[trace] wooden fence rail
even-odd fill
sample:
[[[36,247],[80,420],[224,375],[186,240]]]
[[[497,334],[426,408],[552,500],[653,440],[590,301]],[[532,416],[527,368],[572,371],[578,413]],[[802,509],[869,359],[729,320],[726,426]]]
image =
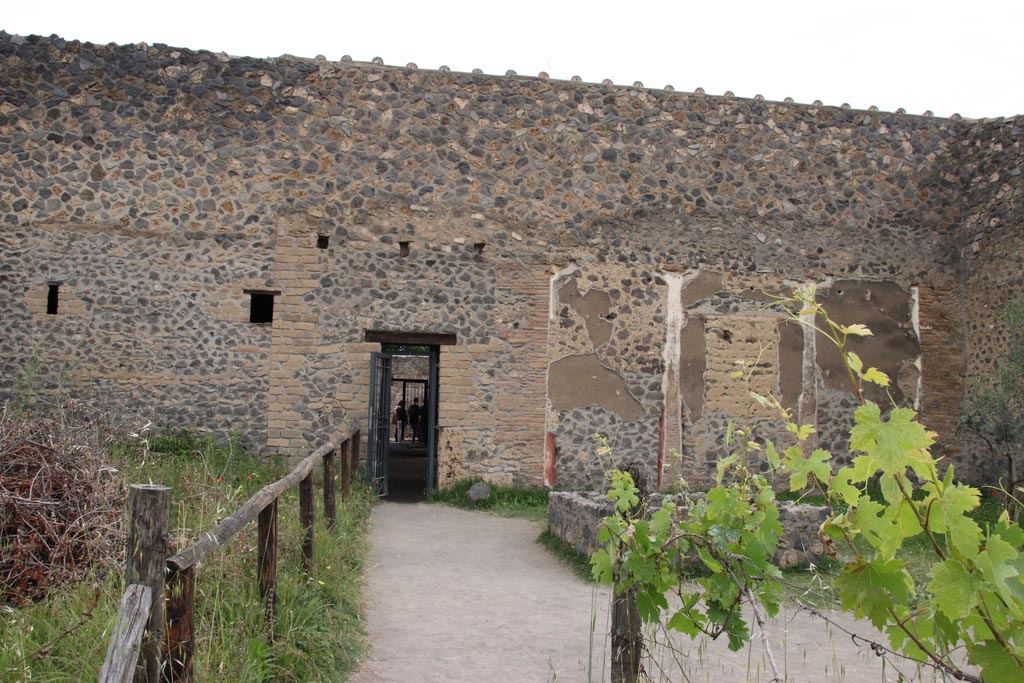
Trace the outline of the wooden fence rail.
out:
[[[360,430],[350,428],[336,445],[330,442],[311,453],[286,476],[260,490],[190,547],[167,558],[166,537],[171,495],[167,486],[131,485],[129,496],[129,530],[127,550],[126,589],[98,683],[123,683],[133,678],[137,683],[192,682],[195,644],[195,595],[196,567],[201,560],[220,549],[252,521],[258,520],[257,581],[268,627],[274,623],[277,601],[277,521],[279,496],[297,485],[299,489],[303,561],[307,569],[312,569],[314,546],[313,472],[319,462],[323,467],[323,506],[328,528],[334,530],[337,518],[336,500],[335,452],[340,450],[342,499],[349,496],[351,477],[358,467]]]

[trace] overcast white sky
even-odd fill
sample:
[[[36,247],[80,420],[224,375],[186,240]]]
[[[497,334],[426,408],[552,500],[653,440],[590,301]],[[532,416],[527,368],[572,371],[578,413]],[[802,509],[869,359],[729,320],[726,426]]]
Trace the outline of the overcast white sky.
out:
[[[510,69],[532,77],[545,70],[555,79],[579,75],[586,81],[642,82],[650,88],[671,84],[681,92],[703,87],[708,94],[764,95],[767,99],[838,104],[922,113],[928,109],[940,116],[990,117],[1024,114],[1024,0],[782,0],[620,1],[512,0],[497,2],[383,0],[287,1],[166,0],[160,4],[143,0],[8,0],[0,16],[0,28],[15,34],[50,34],[97,43],[156,43],[259,57],[287,54],[336,60],[347,54],[362,62],[380,56],[389,65],[449,66],[454,70],[503,74]]]

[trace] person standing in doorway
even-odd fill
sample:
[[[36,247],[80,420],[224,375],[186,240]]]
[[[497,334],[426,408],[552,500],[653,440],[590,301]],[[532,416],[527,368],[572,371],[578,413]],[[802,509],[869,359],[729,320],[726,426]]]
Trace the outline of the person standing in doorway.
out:
[[[420,441],[420,429],[421,409],[418,402],[418,398],[414,397],[412,401],[412,405],[408,408],[407,414],[408,420],[412,430],[412,437],[414,441]]]
[[[395,435],[395,441],[405,441],[405,432],[408,420],[408,416],[405,406],[405,400],[400,400],[396,409],[397,423]]]

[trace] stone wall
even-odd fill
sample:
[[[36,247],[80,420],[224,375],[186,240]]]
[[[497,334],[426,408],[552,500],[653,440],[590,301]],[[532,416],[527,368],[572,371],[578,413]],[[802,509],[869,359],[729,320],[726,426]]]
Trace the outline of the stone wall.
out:
[[[1007,330],[1001,316],[1007,301],[1024,290],[1024,120],[1017,118],[1009,120],[984,121],[971,128],[961,142],[962,158],[960,169],[965,189],[963,222],[964,283],[963,290],[964,333],[967,374],[982,383],[996,371],[999,359],[1006,347]],[[974,443],[963,462],[971,471],[991,473],[992,477],[1006,475],[1001,462],[994,463],[983,445]]]
[[[614,506],[604,494],[554,491],[549,495],[548,528],[550,533],[583,554],[590,556],[600,546],[598,535],[603,519],[614,513]],[[784,528],[773,560],[782,569],[797,568],[819,563],[825,555],[826,549],[820,537],[819,530],[827,515],[827,507],[799,504],[789,501],[778,502],[780,524]],[[679,508],[681,515],[690,504],[684,496],[668,496]],[[651,511],[660,509],[666,497],[656,493],[650,500]]]
[[[972,254],[960,261],[965,227],[1018,211],[1019,124],[991,124],[627,87],[283,57],[261,61],[155,45],[102,46],[0,33],[0,313],[7,324],[0,338],[0,393],[10,396],[32,355],[44,359],[40,384],[107,396],[112,405],[150,415],[157,425],[192,425],[240,433],[260,450],[301,454],[343,419],[365,420],[371,331],[448,333],[457,341],[440,349],[439,480],[474,474],[497,481],[591,488],[601,479],[592,433],[606,434],[616,457],[644,458],[662,481],[706,479],[717,456],[726,419],[741,410],[742,391],[725,381],[732,363],[758,353],[758,387],[778,391],[808,420],[827,421],[850,399],[819,374],[814,347],[766,307],[765,294],[847,280],[864,290],[905,294],[895,326],[909,338],[900,364],[920,370],[920,388],[904,395],[949,424],[962,390],[963,374],[941,337],[960,329],[962,280],[969,264],[978,263],[977,280],[1013,287]],[[273,324],[249,323],[249,298],[252,292],[274,293]],[[43,309],[49,284],[59,281],[63,307],[56,316]],[[981,337],[966,346],[972,360],[999,340]],[[981,171],[1007,180],[975,182]],[[996,286],[975,295],[988,303]],[[916,384],[909,369],[900,387]]]

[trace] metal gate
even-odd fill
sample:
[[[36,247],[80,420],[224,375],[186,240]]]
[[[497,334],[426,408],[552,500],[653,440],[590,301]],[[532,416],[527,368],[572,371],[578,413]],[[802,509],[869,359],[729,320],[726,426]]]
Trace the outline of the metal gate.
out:
[[[392,365],[392,355],[375,352],[371,354],[370,369],[369,421],[367,455],[367,480],[377,495],[384,496],[388,494],[388,456],[391,408],[390,404]]]

